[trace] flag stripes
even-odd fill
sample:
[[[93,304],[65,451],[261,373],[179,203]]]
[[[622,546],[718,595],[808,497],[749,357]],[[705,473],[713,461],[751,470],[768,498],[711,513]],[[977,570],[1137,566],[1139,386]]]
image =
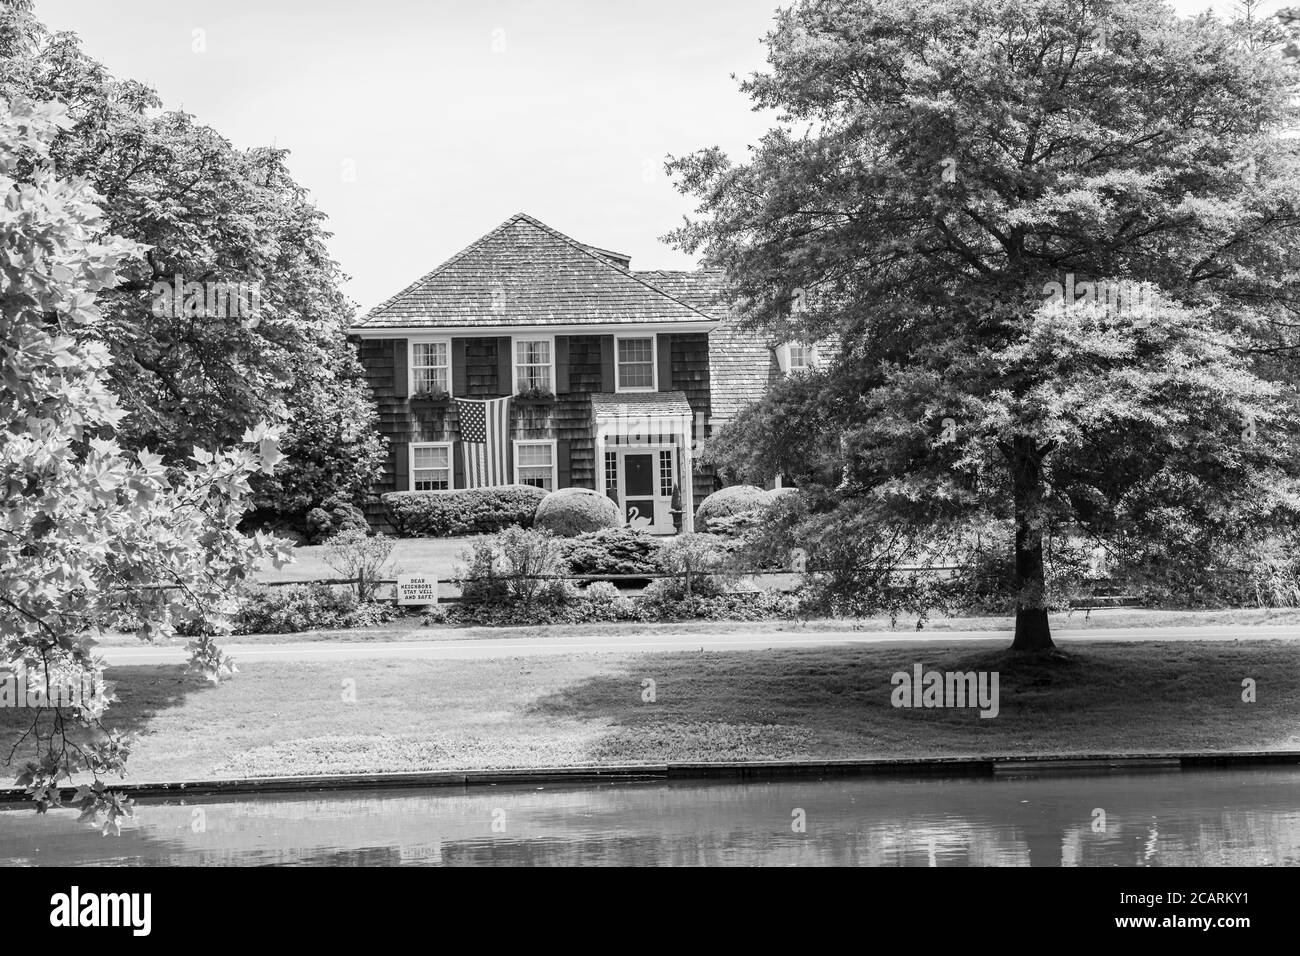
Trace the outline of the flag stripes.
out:
[[[473,488],[509,484],[512,480],[509,467],[509,397],[488,400],[456,399],[459,418],[466,487]]]

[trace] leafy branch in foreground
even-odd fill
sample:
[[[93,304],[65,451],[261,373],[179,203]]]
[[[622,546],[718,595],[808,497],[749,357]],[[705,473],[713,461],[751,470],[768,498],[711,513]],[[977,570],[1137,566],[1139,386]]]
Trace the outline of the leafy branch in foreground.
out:
[[[0,512],[0,666],[23,673],[27,690],[16,706],[33,708],[33,720],[11,750],[9,760],[24,746],[35,753],[17,778],[40,810],[61,805],[60,782],[94,781],[77,791],[76,803],[90,819],[103,812],[112,827],[130,812],[130,802],[105,786],[101,778],[123,773],[131,742],[100,723],[112,695],[105,692],[95,638],[104,629],[132,630],[144,642],[172,638],[180,624],[202,620],[215,635],[230,633],[233,590],[261,560],[287,561],[288,543],[260,534],[249,538],[238,531],[254,474],[270,474],[281,457],[275,431],[262,424],[246,432],[241,448],[213,452],[195,448],[191,468],[166,468],[159,454],[124,452],[113,437],[125,414],[108,385],[109,353],[93,334],[100,317],[95,296],[116,284],[120,267],[143,248],[106,232],[96,195],[84,181],[60,179],[50,160],[49,144],[68,121],[61,105],[18,99],[0,105],[0,327],[0,481],[6,490]],[[233,664],[208,636],[190,643],[190,668],[215,682],[233,673]],[[15,178],[17,168],[34,171]]]

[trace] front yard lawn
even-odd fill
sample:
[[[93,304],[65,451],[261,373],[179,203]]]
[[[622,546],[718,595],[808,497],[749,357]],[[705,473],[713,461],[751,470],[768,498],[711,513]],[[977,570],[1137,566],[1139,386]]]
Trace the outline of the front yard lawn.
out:
[[[171,666],[111,668],[120,701],[111,708],[109,725],[141,734],[129,762],[131,782],[271,775],[755,759],[1121,753],[1162,751],[1300,749],[1300,643],[1251,642],[1070,645],[1067,660],[1018,659],[999,649],[952,645],[884,645],[736,652],[583,655],[471,661],[403,660],[249,664],[231,681],[215,687],[196,682]],[[928,670],[997,670],[1000,675],[1000,716],[983,720],[975,710],[893,708],[890,676],[919,662]],[[17,740],[23,710],[0,710],[1,740]],[[1242,703],[1242,679],[1257,681],[1258,703]],[[654,680],[655,702],[642,701],[646,680]],[[344,700],[346,687],[355,688],[355,703]]]
[[[449,578],[453,573],[461,552],[476,539],[472,537],[451,538],[395,538],[395,546],[384,576],[393,577],[392,567],[398,567],[409,573],[428,573],[444,579]],[[253,580],[262,583],[274,581],[302,581],[340,577],[339,573],[324,562],[325,545],[295,547],[292,552],[296,560],[278,571],[269,565],[260,568],[253,574]]]

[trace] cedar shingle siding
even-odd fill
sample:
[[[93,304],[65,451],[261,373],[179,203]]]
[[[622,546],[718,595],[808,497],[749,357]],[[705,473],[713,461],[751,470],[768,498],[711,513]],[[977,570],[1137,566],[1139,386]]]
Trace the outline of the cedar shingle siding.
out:
[[[406,338],[370,338],[376,330],[429,331],[451,340],[451,395],[483,399],[511,394],[514,383],[510,332],[554,335],[554,400],[513,401],[511,409],[511,439],[557,440],[559,486],[596,487],[595,439],[591,395],[614,393],[615,337],[602,331],[581,332],[583,324],[626,327],[627,334],[658,333],[658,391],[685,397],[692,415],[695,443],[762,394],[776,369],[771,349],[761,337],[737,327],[722,296],[722,275],[717,272],[630,272],[626,257],[583,245],[520,213],[370,313],[353,328],[368,381],[378,407],[381,431],[390,440],[390,457],[366,514],[374,524],[384,523],[380,494],[407,486],[409,442],[459,441],[455,402],[409,401]],[[714,488],[713,473],[697,463],[692,483],[696,504]]]

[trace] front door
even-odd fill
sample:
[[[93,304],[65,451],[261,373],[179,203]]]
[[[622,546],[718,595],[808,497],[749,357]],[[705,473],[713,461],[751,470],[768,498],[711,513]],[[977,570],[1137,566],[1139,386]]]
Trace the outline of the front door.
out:
[[[656,534],[671,534],[675,532],[671,512],[671,498],[676,472],[676,449],[670,446],[648,450],[630,449],[618,452],[618,496],[627,525]]]
[[[624,516],[629,526],[635,529],[649,530],[655,519],[655,478],[654,455],[649,453],[628,453],[623,456],[624,476]]]

